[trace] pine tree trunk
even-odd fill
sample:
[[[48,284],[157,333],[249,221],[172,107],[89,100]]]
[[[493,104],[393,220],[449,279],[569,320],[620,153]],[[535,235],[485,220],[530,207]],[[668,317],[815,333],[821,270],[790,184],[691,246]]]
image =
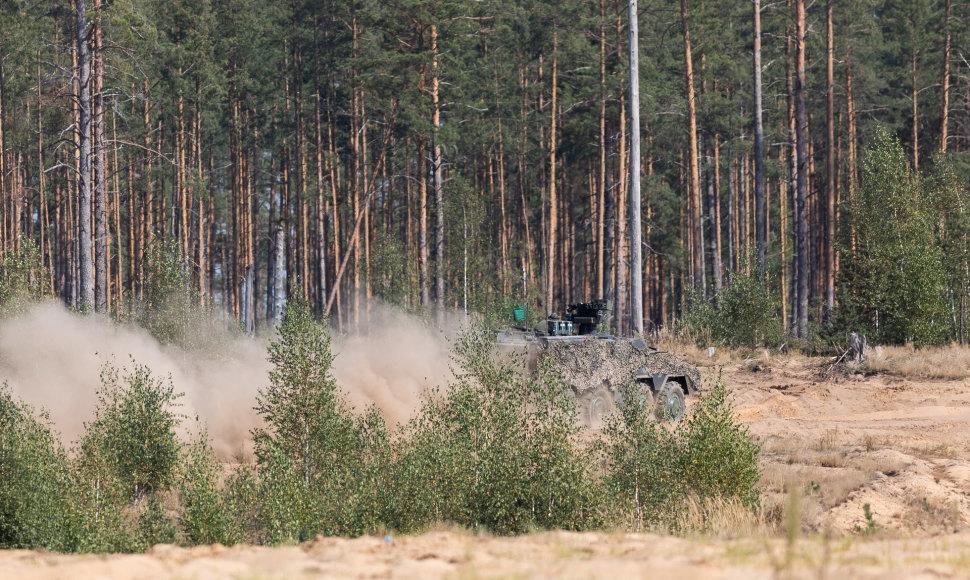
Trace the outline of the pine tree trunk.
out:
[[[761,0],[753,0],[754,58],[753,68],[754,118],[754,150],[755,176],[756,232],[759,276],[762,280],[766,277],[765,265],[765,258],[768,223],[767,218],[767,199],[765,181],[763,134],[762,77],[761,50]]]
[[[826,233],[825,238],[825,303],[826,307],[825,318],[829,320],[835,305],[835,235],[836,165],[835,110],[833,5],[833,0],[826,1],[827,22],[827,149],[826,153],[827,169],[826,196],[827,206],[825,216]]]
[[[688,195],[690,206],[690,213],[688,223],[688,227],[693,237],[693,243],[691,249],[691,271],[692,283],[696,291],[701,291],[704,283],[704,272],[702,258],[703,250],[701,229],[701,202],[699,190],[699,162],[698,158],[696,104],[694,87],[692,53],[688,21],[687,0],[680,0],[680,16],[682,27],[684,44],[685,74],[687,101],[689,151],[688,156],[689,171],[688,178]]]
[[[106,167],[104,133],[103,94],[103,66],[101,20],[101,0],[94,0],[96,19],[92,28],[93,36],[93,86],[92,91],[93,119],[94,198],[95,302],[95,312],[106,312],[108,308],[108,286],[110,282],[108,274],[108,240],[106,184]]]
[[[803,0],[796,0],[796,53],[797,57],[795,85],[795,98],[797,177],[796,238],[798,242],[797,251],[798,270],[797,275],[797,286],[798,318],[795,336],[805,342],[808,337],[808,297],[809,279],[808,266],[809,240],[807,207],[808,195],[807,111],[805,95],[806,89],[806,38],[805,6]]]
[[[444,215],[443,192],[443,172],[442,151],[440,139],[439,67],[438,58],[437,27],[431,25],[432,74],[433,125],[434,137],[434,153],[433,168],[435,195],[436,213],[435,258],[435,298],[436,318],[437,324],[442,325],[445,305],[444,290],[444,276],[445,272],[444,251]]]
[[[7,227],[7,220],[10,213],[6,206],[7,202],[6,171],[7,171],[6,162],[7,153],[6,148],[6,137],[5,130],[6,120],[5,95],[5,73],[4,60],[0,58],[0,210],[4,214],[0,216],[0,258],[4,257],[9,239]]]
[[[320,67],[319,63],[318,22],[315,16],[314,21],[314,84],[316,88],[314,105],[316,165],[316,185],[317,189],[315,222],[316,238],[317,291],[314,298],[316,312],[320,312],[324,309],[327,296],[326,231],[326,219],[324,185],[324,156],[322,138],[322,121],[321,117],[322,99],[320,91]]]
[[[95,309],[94,266],[92,259],[91,215],[92,203],[91,174],[91,57],[88,46],[90,28],[85,17],[86,0],[76,0],[75,12],[76,20],[76,42],[78,74],[77,97],[79,116],[77,128],[78,154],[77,177],[78,212],[77,227],[79,279],[80,288],[79,297],[79,309]]]
[[[912,144],[912,163],[914,172],[919,170],[919,141],[918,137],[919,133],[918,126],[918,81],[917,52],[915,46],[911,51],[910,57],[911,73],[911,104]]]
[[[846,109],[848,129],[847,139],[848,143],[847,176],[848,199],[853,200],[856,191],[858,182],[857,154],[856,118],[853,88],[851,49],[850,45],[846,58]],[[855,230],[850,221],[850,247],[855,249]]]
[[[940,144],[939,148],[942,153],[947,151],[949,116],[950,84],[951,33],[950,27],[951,21],[951,0],[946,0],[945,5],[944,38],[943,61],[943,72],[941,82],[941,93],[942,98],[941,109],[941,121]]]
[[[642,303],[643,293],[641,246],[640,152],[639,89],[638,30],[637,7],[636,0],[629,0],[629,15],[630,109],[631,146],[629,167],[630,173],[630,191],[631,233],[630,237],[631,251],[631,306],[632,328],[638,336],[643,336],[643,307]]]
[[[554,283],[556,272],[556,254],[558,246],[557,234],[558,226],[556,179],[557,108],[558,56],[558,38],[557,31],[553,31],[553,52],[551,82],[550,130],[549,147],[549,196],[548,239],[545,306],[548,312],[554,312]]]
[[[419,232],[418,236],[419,256],[419,282],[421,298],[421,306],[426,308],[430,307],[428,236],[427,179],[425,141],[423,137],[418,137],[417,157],[419,189]]]
[[[711,257],[711,270],[714,284],[715,294],[720,293],[722,289],[723,281],[719,243],[718,220],[719,208],[716,195],[717,165],[716,159],[717,143],[717,134],[706,143],[706,192],[708,212],[708,252]]]
[[[607,100],[606,73],[605,0],[600,0],[600,92],[599,131],[598,198],[596,218],[596,297],[602,299],[605,295],[605,221],[607,158],[606,127],[606,104]]]

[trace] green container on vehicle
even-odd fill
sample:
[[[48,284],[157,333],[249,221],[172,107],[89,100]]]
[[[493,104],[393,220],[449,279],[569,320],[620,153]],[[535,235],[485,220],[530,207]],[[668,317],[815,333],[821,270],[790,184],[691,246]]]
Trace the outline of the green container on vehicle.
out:
[[[526,319],[525,306],[519,306],[513,309],[513,317],[515,322],[525,322]]]

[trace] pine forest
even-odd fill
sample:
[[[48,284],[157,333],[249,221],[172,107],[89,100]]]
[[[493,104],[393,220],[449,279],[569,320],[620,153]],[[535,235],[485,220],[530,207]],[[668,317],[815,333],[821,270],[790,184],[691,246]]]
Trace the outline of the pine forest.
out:
[[[73,308],[126,317],[153,300],[168,255],[190,288],[184,299],[248,330],[280,318],[287,296],[305,296],[314,314],[342,331],[364,321],[377,301],[433,316],[451,310],[501,313],[521,304],[540,317],[593,297],[613,300],[611,331],[628,336],[640,326],[630,317],[638,297],[646,331],[693,329],[707,341],[810,344],[855,329],[882,343],[965,341],[970,280],[970,4],[948,0],[744,0],[640,0],[637,6],[639,105],[631,104],[628,0],[276,0],[0,0],[0,263],[8,282],[18,264],[28,263],[30,284]],[[631,155],[631,105],[639,112],[640,158]],[[641,221],[630,220],[633,180],[639,180]],[[765,320],[743,341],[737,329]],[[642,294],[630,283],[634,272],[642,273]]]

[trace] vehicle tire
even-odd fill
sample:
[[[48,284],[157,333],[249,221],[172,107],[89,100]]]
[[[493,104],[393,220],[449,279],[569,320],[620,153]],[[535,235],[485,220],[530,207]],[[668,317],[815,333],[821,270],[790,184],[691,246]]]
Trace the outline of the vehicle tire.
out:
[[[639,413],[644,414],[648,414],[652,412],[654,408],[654,395],[649,385],[645,383],[639,383],[634,385],[630,385],[620,390],[617,400],[618,404],[634,405]]]
[[[602,429],[606,422],[606,418],[614,412],[615,408],[614,394],[609,390],[605,388],[599,388],[584,397],[584,406],[583,404],[586,425],[593,429]]]
[[[682,387],[678,382],[674,381],[668,380],[661,388],[656,397],[655,415],[658,420],[675,423],[679,423],[683,418],[686,408],[685,395]]]

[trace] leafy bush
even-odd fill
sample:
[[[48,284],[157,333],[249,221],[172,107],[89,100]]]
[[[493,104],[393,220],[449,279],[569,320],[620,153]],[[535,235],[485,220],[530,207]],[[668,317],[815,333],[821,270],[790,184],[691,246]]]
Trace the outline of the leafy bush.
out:
[[[189,544],[205,544],[220,543],[224,545],[231,545],[240,541],[238,529],[234,525],[224,492],[219,488],[221,467],[216,460],[206,433],[202,432],[194,443],[189,449],[179,486],[181,494],[179,523],[186,540]]]
[[[758,495],[755,487],[760,478],[758,459],[761,446],[750,434],[748,429],[735,418],[728,392],[722,380],[718,377],[691,411],[687,418],[677,429],[683,445],[680,461],[680,469],[684,475],[685,490],[704,498],[739,499],[745,507],[755,508],[758,504]]]
[[[52,430],[46,413],[37,417],[30,406],[14,398],[5,382],[0,388],[0,548],[24,548],[43,547],[53,550],[73,550],[79,547],[81,531],[72,499],[72,482],[68,458]]]
[[[653,419],[652,411],[644,402],[652,400],[646,386],[640,383],[630,386],[614,414],[606,419],[602,448],[607,470],[604,483],[615,508],[614,519],[638,530],[644,526],[668,519],[677,506],[677,500],[683,496],[682,490],[678,489],[679,478],[677,458],[680,453],[681,442],[673,431]]]
[[[841,328],[866,334],[871,343],[896,344],[911,342],[918,344],[935,344],[945,340],[947,327],[946,288],[947,277],[941,250],[934,235],[933,197],[918,172],[910,169],[903,147],[885,130],[880,130],[863,163],[863,183],[858,194],[848,201],[846,211],[850,226],[850,238],[843,243],[839,285],[839,304],[837,325]]]
[[[760,279],[757,273],[745,274],[743,265],[740,271],[728,271],[728,284],[711,300],[707,300],[688,289],[686,296],[686,305],[680,322],[682,327],[700,347],[715,344],[737,347],[778,346],[784,341],[783,321],[781,320],[779,303],[769,290],[770,285]]]
[[[50,270],[42,265],[43,260],[39,248],[30,238],[20,238],[20,250],[8,252],[0,261],[0,312],[5,312],[22,310],[30,302],[53,297]]]
[[[415,532],[442,522],[512,535],[538,529],[582,529],[609,524],[677,528],[687,505],[757,505],[758,445],[734,418],[726,391],[720,380],[675,429],[653,421],[647,393],[631,388],[606,426],[604,443],[589,450],[577,443],[577,408],[572,395],[545,359],[534,373],[524,374],[522,360],[494,355],[493,333],[477,326],[459,336],[453,348],[456,379],[440,391],[428,393],[418,414],[392,439],[376,407],[354,415],[342,398],[330,371],[333,359],[327,328],[314,319],[305,301],[293,300],[287,305],[277,337],[268,347],[272,368],[269,385],[258,394],[257,406],[266,426],[253,432],[257,464],[239,466],[221,484],[222,472],[204,432],[188,447],[178,441],[177,395],[170,380],[155,378],[147,367],[136,364],[121,371],[106,363],[94,419],[87,425],[73,462],[58,445],[47,420],[0,388],[0,547],[44,546],[62,551],[140,551],[157,542],[212,543],[274,543],[304,541],[318,534],[356,535],[387,530]]]
[[[572,444],[571,437],[576,433],[575,402],[547,367],[541,368],[529,379],[517,372],[514,361],[493,359],[491,333],[478,327],[462,334],[455,347],[459,379],[441,392],[428,397],[417,417],[408,425],[397,468],[395,494],[389,506],[389,526],[411,532],[441,520],[500,533],[520,533],[535,528],[585,528],[594,523],[597,511],[589,460]]]
[[[259,470],[263,520],[272,541],[303,540],[318,533],[339,534],[358,534],[364,532],[366,519],[357,511],[367,503],[361,501],[367,462],[361,460],[364,453],[382,445],[387,436],[382,424],[369,423],[371,438],[365,438],[361,428],[341,396],[330,372],[333,359],[329,346],[331,342],[326,327],[314,320],[308,304],[303,299],[293,299],[286,305],[277,338],[269,347],[271,369],[269,386],[259,392],[256,408],[268,427],[253,432]]]
[[[758,506],[758,495],[755,486],[760,478],[758,463],[760,445],[734,417],[731,403],[722,381],[717,379],[690,411],[685,420],[674,427],[652,421],[644,403],[651,399],[636,386],[632,387],[604,429],[605,440],[601,447],[606,467],[605,483],[613,502],[614,519],[638,529],[644,525],[675,528],[689,500],[735,500],[752,509]]]
[[[154,378],[149,367],[135,363],[132,369],[119,377],[119,370],[108,362],[102,369],[102,387],[98,394],[98,403],[94,421],[86,425],[86,431],[81,443],[81,461],[100,462],[136,500],[143,495],[167,489],[174,483],[182,446],[175,431],[182,417],[174,411],[183,393],[176,393],[170,379]]]

